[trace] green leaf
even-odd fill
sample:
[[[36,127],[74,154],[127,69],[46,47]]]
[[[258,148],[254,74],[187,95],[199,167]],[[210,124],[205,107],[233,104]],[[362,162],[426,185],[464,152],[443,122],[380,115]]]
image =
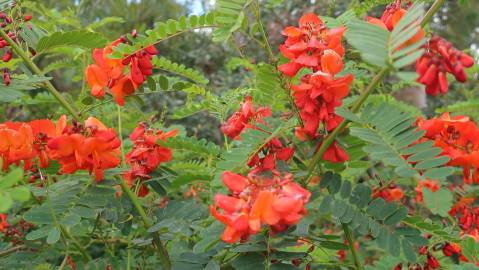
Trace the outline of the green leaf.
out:
[[[54,244],[59,241],[60,237],[60,231],[57,227],[53,227],[49,232],[47,236],[46,242],[49,244]]]
[[[184,77],[193,81],[197,83],[205,85],[210,81],[206,78],[199,72],[197,70],[188,68],[181,64],[175,63],[163,57],[155,57],[151,60],[154,67],[165,71],[177,75]],[[162,87],[163,90],[165,90],[169,87]]]
[[[54,228],[50,226],[45,226],[30,232],[26,235],[26,239],[30,241],[32,241],[47,237],[49,234]]]
[[[423,52],[422,46],[426,41],[426,39],[422,39],[404,48],[405,42],[409,40],[417,34],[420,29],[420,22],[424,12],[424,3],[416,2],[400,20],[391,33],[384,29],[378,26],[362,20],[355,19],[351,19],[345,22],[347,26],[348,30],[345,34],[346,38],[351,45],[359,51],[364,61],[376,66],[381,67],[392,64],[397,69],[401,68],[414,62]]]
[[[16,168],[14,169],[6,175],[1,178],[3,179],[0,179],[0,190],[4,190],[15,185],[18,182],[23,179],[23,170],[20,168]]]
[[[14,200],[24,202],[29,200],[31,195],[30,191],[27,187],[21,186],[20,187],[16,187],[9,190],[10,195]]]
[[[215,21],[218,27],[213,33],[213,41],[218,42],[225,42],[231,37],[232,33],[239,29],[242,25],[246,17],[243,11],[252,1],[250,0],[237,0],[233,1],[227,0],[217,0],[216,3],[216,7]]]
[[[8,211],[13,204],[13,201],[11,197],[8,193],[4,192],[0,192],[0,212],[4,213]]]
[[[433,192],[427,188],[423,188],[423,195],[425,204],[428,209],[434,214],[439,215],[443,217],[448,217],[448,212],[452,206],[453,202],[453,197],[451,193],[448,189],[442,188],[435,192]]]
[[[56,47],[67,46],[79,47],[87,49],[100,48],[105,46],[107,42],[106,38],[99,33],[82,30],[77,30],[73,31],[61,32],[56,32],[48,36],[41,38],[38,43],[37,47],[37,51],[41,53],[45,51]]]

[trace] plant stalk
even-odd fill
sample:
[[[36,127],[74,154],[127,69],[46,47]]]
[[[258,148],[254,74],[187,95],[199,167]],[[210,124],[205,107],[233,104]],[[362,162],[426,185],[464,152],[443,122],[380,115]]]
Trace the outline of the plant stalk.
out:
[[[347,224],[342,223],[343,230],[346,238],[348,242],[348,245],[352,254],[354,262],[355,265],[357,270],[362,270],[364,269],[362,265],[361,261],[357,252],[354,246],[354,242],[351,230]]]
[[[130,188],[127,184],[123,179],[119,178],[120,184],[124,193],[126,193],[133,205],[140,215],[144,225],[147,229],[151,227],[151,224],[147,216],[145,211],[142,206],[138,197],[132,192]],[[171,270],[171,264],[167,249],[163,244],[157,232],[153,236],[153,244],[157,247],[160,259],[163,265],[163,270]]]
[[[424,27],[432,19],[434,14],[438,11],[440,7],[444,4],[445,0],[436,0],[433,4],[429,9],[421,22],[421,27]]]
[[[24,50],[6,34],[4,30],[0,28],[0,35],[11,47],[14,51],[26,64],[34,73],[40,76],[44,76],[43,72],[40,69],[30,58]],[[69,113],[76,119],[80,116],[76,109],[69,103],[65,99],[53,85],[50,81],[46,81],[44,84],[46,88]]]

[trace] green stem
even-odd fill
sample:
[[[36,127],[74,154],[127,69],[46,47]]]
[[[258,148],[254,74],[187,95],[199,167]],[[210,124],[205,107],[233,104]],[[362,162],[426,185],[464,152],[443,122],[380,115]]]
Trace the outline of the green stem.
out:
[[[262,22],[259,0],[256,0],[255,11],[256,19],[259,26],[260,32],[268,54],[272,62],[276,62],[274,54],[267,38],[267,37],[264,26]]]
[[[138,197],[131,190],[128,185],[124,180],[120,178],[119,181],[123,191],[127,195],[137,211],[139,213],[144,225],[147,229],[151,227],[151,224],[142,206]],[[163,265],[163,270],[171,270],[171,264],[169,256],[166,248],[163,244],[158,234],[156,232],[153,236],[153,241],[158,250],[159,257]]]
[[[308,174],[306,178],[306,183],[308,183],[313,174],[315,169],[325,152],[334,141],[339,134],[347,125],[350,122],[344,118],[341,123],[329,134],[323,142],[321,146],[318,150],[313,157],[312,161],[308,164]],[[389,69],[384,67],[373,79],[362,94],[361,94],[352,107],[351,110],[355,114],[360,108],[374,89],[384,77]]]
[[[438,11],[440,7],[444,4],[445,0],[436,0],[433,4],[429,9],[421,22],[421,26],[424,27],[432,18],[434,14]]]
[[[362,270],[364,269],[362,265],[361,261],[356,250],[354,246],[354,242],[351,230],[350,230],[348,225],[343,223],[342,224],[343,230],[346,238],[348,242],[348,245],[352,254],[354,262],[355,265],[357,270]]]
[[[126,165],[125,158],[125,154],[123,141],[122,134],[122,121],[121,112],[121,108],[118,104],[117,106],[117,110],[118,128],[118,135],[121,142],[120,148],[121,150],[121,161],[122,167],[125,167]]]
[[[30,58],[24,50],[6,34],[4,30],[0,28],[0,35],[10,46],[14,51],[26,64],[34,73],[40,76],[44,76],[43,72],[40,69]],[[52,84],[50,81],[46,81],[44,84],[46,88],[57,100],[74,118],[78,118],[79,116],[77,111],[71,104],[67,102],[64,98]]]
[[[0,258],[5,257],[11,254],[16,252],[27,248],[27,246],[25,245],[17,245],[19,246],[15,246],[9,249],[0,251]]]

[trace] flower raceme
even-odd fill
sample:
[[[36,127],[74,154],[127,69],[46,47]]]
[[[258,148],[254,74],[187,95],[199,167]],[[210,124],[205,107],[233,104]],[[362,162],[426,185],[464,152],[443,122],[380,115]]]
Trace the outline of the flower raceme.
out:
[[[120,161],[119,154],[119,149],[121,141],[117,138],[114,130],[107,127],[97,119],[92,117],[88,118],[83,125],[73,120],[73,125],[68,125],[66,116],[62,115],[56,124],[50,120],[42,119],[29,122],[7,122],[0,125],[0,155],[3,165],[3,170],[7,170],[12,163],[18,165],[23,162],[24,170],[30,170],[37,159],[39,168],[48,168],[50,160],[56,160],[61,166],[60,173],[71,174],[79,170],[87,170],[94,173],[97,181],[102,180],[104,170],[118,166]]]
[[[211,214],[218,220],[226,225],[225,231],[223,233],[221,239],[228,243],[247,240],[250,235],[258,233],[261,229],[262,224],[269,225],[273,232],[280,232],[297,223],[306,213],[304,206],[309,200],[311,193],[292,181],[291,173],[282,177],[276,175],[271,178],[267,178],[251,175],[247,177],[227,171],[225,171],[222,176],[223,182],[230,191],[230,195],[217,194],[214,199],[215,205],[210,206]],[[219,208],[221,212],[216,209]]]
[[[425,53],[416,61],[416,71],[419,76],[418,81],[419,82],[425,85],[426,93],[434,96],[440,93],[447,93],[448,89],[448,84],[447,73],[452,74],[456,80],[463,83],[468,79],[464,69],[474,65],[474,59],[465,53],[453,47],[451,43],[444,39],[436,35],[435,35],[424,45],[425,49]]]
[[[269,107],[259,107],[255,110],[251,97],[247,96],[241,105],[240,109],[233,114],[226,122],[221,125],[221,130],[227,137],[239,140],[242,132],[247,128],[259,130],[270,134],[270,132],[263,130],[255,125],[256,123],[267,124],[262,118],[271,116],[271,111]],[[254,169],[249,173],[259,173],[265,171],[271,171],[276,172],[276,161],[281,160],[287,162],[290,160],[294,153],[294,148],[284,146],[280,139],[276,138],[272,138],[270,141],[266,142],[262,148],[252,156],[248,162],[248,166]]]
[[[289,77],[295,76],[301,68],[311,69],[313,73],[304,75],[300,79],[300,84],[291,86],[295,104],[299,111],[303,126],[296,128],[296,136],[303,140],[320,138],[322,134],[318,131],[321,126],[328,132],[334,130],[343,119],[335,113],[335,109],[342,105],[342,101],[349,93],[350,86],[354,77],[350,74],[340,77],[335,77],[343,68],[342,56],[344,55],[344,49],[341,43],[345,28],[328,29],[317,15],[310,13],[300,18],[299,27],[288,26],[282,32],[288,38],[280,47],[280,52],[290,61],[278,68],[282,73]],[[323,159],[333,162],[342,162],[348,160],[347,154],[335,141],[324,154]]]
[[[61,167],[60,173],[71,174],[79,170],[87,170],[91,173],[93,172],[97,181],[100,182],[103,178],[103,174],[104,170],[117,167],[120,162],[120,146],[121,142],[117,137],[114,129],[108,128],[96,118],[89,117],[83,125],[73,120],[73,125],[64,127],[62,134],[49,140],[47,145],[49,150],[50,159],[57,160]]]
[[[470,237],[474,238],[476,242],[479,242],[479,206],[475,206],[476,198],[463,197],[450,209],[449,214],[457,219],[461,230],[461,235]]]
[[[239,136],[245,128],[255,128],[254,124],[255,122],[264,124],[263,117],[271,117],[271,112],[270,108],[266,107],[260,107],[255,110],[251,96],[246,96],[245,101],[241,105],[240,109],[233,114],[226,122],[222,124],[220,129],[224,134],[230,138],[235,139],[239,139]]]
[[[87,81],[90,86],[92,95],[98,98],[104,98],[107,87],[117,103],[122,107],[125,102],[124,97],[133,94],[137,88],[143,84],[147,76],[152,75],[153,67],[151,62],[152,56],[158,53],[157,49],[153,46],[148,47],[122,59],[114,59],[110,58],[113,48],[121,43],[126,43],[127,39],[122,37],[109,45],[102,49],[94,49],[93,54],[94,64],[88,66],[85,71]]]
[[[23,160],[25,171],[31,168],[36,158],[38,158],[39,167],[44,168],[48,167],[50,157],[49,156],[47,146],[47,142],[52,138],[62,133],[63,130],[66,124],[66,117],[62,116],[56,125],[51,121],[46,119],[36,120],[27,123],[19,122],[7,122],[0,125],[0,157],[2,158],[3,168],[5,172],[12,163],[18,165]]]
[[[0,232],[2,232],[6,230],[9,226],[8,222],[7,221],[7,215],[5,214],[0,214]]]
[[[304,67],[312,69],[314,72],[318,71],[324,56],[326,52],[337,54],[341,58],[345,52],[341,42],[344,33],[346,29],[343,27],[332,29],[328,29],[322,20],[316,15],[312,13],[308,13],[301,17],[299,21],[299,27],[289,26],[285,28],[282,32],[287,38],[286,40],[279,48],[283,56],[287,58],[289,62],[279,66],[279,70],[289,77],[295,76],[300,69]],[[329,58],[327,56],[325,60]]]
[[[452,118],[447,112],[439,117],[426,120],[420,118],[417,122],[418,128],[426,131],[424,138],[434,141],[434,146],[442,148],[442,155],[447,155],[450,159],[447,165],[463,167],[464,175],[464,183],[469,184],[475,183],[479,185],[479,129],[476,124],[467,117],[459,115]],[[470,172],[472,168],[473,173]]]
[[[144,123],[140,123],[129,137],[133,143],[133,148],[126,156],[126,160],[131,169],[123,175],[130,187],[133,186],[135,181],[139,181],[151,178],[149,174],[155,170],[161,163],[167,162],[172,159],[172,153],[171,149],[161,146],[156,143],[159,141],[166,141],[168,138],[176,136],[177,130],[166,132],[149,128]],[[141,185],[139,195],[144,197],[148,192],[147,187]]]

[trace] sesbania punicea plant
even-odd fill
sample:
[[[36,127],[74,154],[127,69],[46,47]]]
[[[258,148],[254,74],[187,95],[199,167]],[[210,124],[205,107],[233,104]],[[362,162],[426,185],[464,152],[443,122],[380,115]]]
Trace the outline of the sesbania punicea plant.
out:
[[[3,51],[3,89],[22,99],[36,100],[36,96],[25,91],[35,89],[60,106],[41,119],[12,119],[0,124],[0,269],[395,269],[479,269],[479,202],[477,198],[479,179],[479,129],[471,117],[438,109],[442,115],[426,117],[419,110],[394,99],[387,86],[400,83],[413,86],[429,95],[447,94],[454,80],[466,84],[468,69],[476,64],[474,58],[434,32],[427,25],[445,1],[392,1],[379,18],[363,16],[353,6],[336,19],[311,12],[301,15],[297,23],[282,29],[277,49],[271,44],[262,14],[263,1],[218,0],[214,11],[157,24],[142,34],[135,30],[110,42],[92,28],[59,31],[39,30],[46,23],[44,14],[31,14],[29,1],[8,1],[1,15],[0,46]],[[239,61],[248,71],[241,86],[218,94],[210,90],[209,81],[200,72],[165,59],[158,45],[168,39],[198,29],[211,29],[201,34],[223,44],[234,44],[238,35],[260,45],[268,59],[258,63],[249,61],[257,56],[241,48]],[[72,66],[84,82],[81,92],[59,90],[45,74],[56,68],[41,68],[39,59],[49,62],[44,56],[62,55],[73,58]],[[204,110],[219,121],[217,127],[223,136],[222,145],[189,135],[178,125],[168,127],[168,118],[178,120]],[[153,94],[166,95],[170,91],[182,91],[188,96],[185,104],[156,118],[147,113],[159,111],[154,102],[137,104]],[[403,76],[409,70],[416,70],[417,76]]]

